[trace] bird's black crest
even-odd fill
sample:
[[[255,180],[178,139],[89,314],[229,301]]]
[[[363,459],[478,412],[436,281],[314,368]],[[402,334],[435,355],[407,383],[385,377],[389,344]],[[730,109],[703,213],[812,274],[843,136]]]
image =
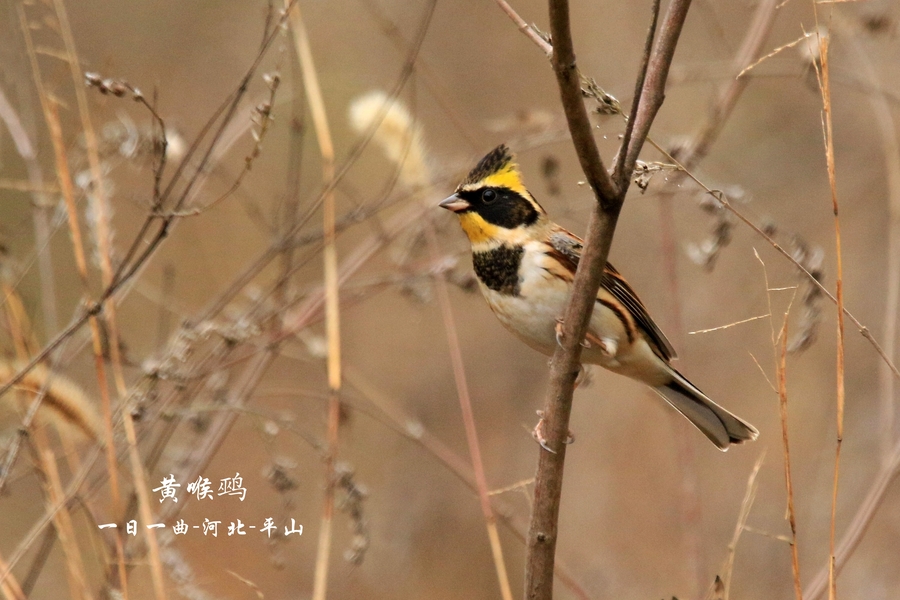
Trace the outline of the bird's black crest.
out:
[[[515,159],[506,144],[501,144],[495,148],[480,160],[478,164],[473,168],[464,181],[463,185],[476,183],[482,180],[486,177],[499,171],[507,167]]]

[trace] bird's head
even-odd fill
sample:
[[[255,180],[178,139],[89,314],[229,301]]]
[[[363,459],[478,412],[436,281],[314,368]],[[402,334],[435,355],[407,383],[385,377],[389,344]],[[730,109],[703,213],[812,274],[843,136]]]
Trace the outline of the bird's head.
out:
[[[500,145],[482,158],[456,190],[454,194],[441,202],[439,206],[456,213],[464,230],[473,246],[480,245],[492,245],[498,242],[510,241],[519,234],[526,235],[532,227],[542,225],[548,221],[544,210],[525,188],[519,168],[506,145]]]

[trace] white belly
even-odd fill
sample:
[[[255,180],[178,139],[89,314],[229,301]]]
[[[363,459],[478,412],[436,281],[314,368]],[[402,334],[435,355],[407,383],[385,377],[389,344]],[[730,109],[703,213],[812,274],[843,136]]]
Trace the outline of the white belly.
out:
[[[520,270],[520,282],[519,295],[502,294],[480,284],[482,293],[496,316],[505,327],[531,347],[548,356],[552,355],[557,345],[556,336],[556,325],[563,317],[569,298],[570,284],[550,274],[535,262],[544,258],[540,254],[526,252]],[[597,364],[613,371],[645,382],[651,385],[661,385],[670,378],[663,362],[655,355],[642,335],[638,334],[636,339],[629,341],[625,327],[614,311],[597,302],[594,307],[588,330],[597,338],[610,340],[616,345],[616,354],[611,356],[595,345],[587,346],[582,352],[582,362],[586,364]]]

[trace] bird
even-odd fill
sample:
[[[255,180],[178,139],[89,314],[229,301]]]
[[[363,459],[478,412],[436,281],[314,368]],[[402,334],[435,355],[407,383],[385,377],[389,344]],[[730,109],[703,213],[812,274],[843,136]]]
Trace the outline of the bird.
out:
[[[573,288],[574,277],[583,249],[583,240],[550,219],[547,213],[525,186],[520,168],[508,147],[501,144],[484,156],[450,196],[438,205],[456,214],[471,246],[474,271],[483,296],[502,325],[529,346],[545,355],[552,355],[559,340],[561,320]],[[600,366],[648,385],[698,429],[720,450],[758,438],[758,429],[713,401],[671,365],[677,353],[625,278],[607,261],[583,345],[581,363]],[[535,437],[546,448],[540,433],[540,421],[535,429]]]

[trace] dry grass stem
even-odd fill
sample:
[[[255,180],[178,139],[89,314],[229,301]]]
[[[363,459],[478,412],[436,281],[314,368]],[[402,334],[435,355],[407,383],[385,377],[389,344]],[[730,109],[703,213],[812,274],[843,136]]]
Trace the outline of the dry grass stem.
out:
[[[795,596],[797,600],[802,600],[802,589],[800,577],[799,558],[799,551],[797,543],[797,526],[794,502],[793,481],[791,470],[787,406],[788,402],[786,383],[786,359],[788,351],[788,319],[795,297],[792,297],[787,309],[784,314],[782,325],[776,337],[773,319],[769,319],[772,344],[775,357],[775,369],[777,385],[776,391],[779,401],[779,412],[782,435],[782,446],[786,496],[786,514],[791,532],[791,536],[788,541],[791,549],[792,571]],[[775,290],[770,286],[766,265],[754,248],[754,255],[762,266],[765,286],[767,303],[770,315],[772,311],[771,292]]]
[[[521,491],[534,484],[534,478],[528,478],[498,489],[490,490],[488,494],[490,496],[501,495],[513,491]]]
[[[238,574],[233,571],[226,569],[226,572],[231,575],[236,579],[247,586],[255,594],[258,599],[263,600],[265,597],[259,586],[250,580]]]
[[[755,463],[747,482],[743,499],[741,504],[735,529],[727,550],[726,558],[722,568],[723,600],[728,600],[737,546],[743,532],[746,528],[747,521],[758,490],[758,483],[757,478],[765,458],[765,451],[763,451]]]
[[[796,516],[794,505],[793,480],[791,474],[791,467],[789,445],[786,378],[786,370],[788,315],[789,310],[785,315],[783,324],[778,339],[779,352],[776,369],[783,445],[784,467],[787,501],[787,512],[791,535],[790,541],[791,553],[791,561],[795,595],[798,600],[802,600],[802,589],[800,577],[799,558],[799,551],[797,543],[797,531]]]
[[[772,315],[768,314],[760,315],[737,321],[724,325],[712,328],[692,331],[688,332],[688,335],[702,334],[727,329],[739,325],[770,317]]]
[[[516,25],[519,30],[524,34],[542,50],[548,59],[552,57],[553,51],[552,45],[532,26],[522,19],[514,9],[504,0],[495,0],[499,6]]]
[[[329,392],[327,431],[328,450],[325,460],[325,490],[312,596],[313,600],[324,600],[326,596],[332,534],[335,487],[335,466],[338,450],[340,415],[341,365],[339,295],[339,277],[336,246],[334,181],[335,177],[335,154],[323,98],[307,34],[298,4],[289,7],[290,20],[303,77],[304,87],[308,101],[322,162],[324,192],[323,215],[324,247],[323,251],[326,335],[328,344],[327,369]]]
[[[816,70],[823,102],[823,125],[827,171],[834,217],[836,264],[836,286],[835,297],[838,314],[837,323],[837,333],[836,390],[837,402],[836,421],[837,427],[834,468],[829,544],[830,548],[829,571],[829,600],[835,600],[837,592],[836,551],[836,520],[841,451],[844,432],[843,427],[845,398],[844,373],[844,316],[841,236],[836,181],[836,172],[834,154],[830,78],[828,52],[830,37],[818,35],[820,61]]]
[[[742,77],[761,63],[787,49],[795,47],[811,37],[815,35],[815,33],[807,33],[793,41],[778,47],[769,53],[760,58],[740,71],[737,76],[738,79]]]
[[[831,559],[816,575],[803,592],[807,600],[819,600],[829,588],[832,577],[838,575],[862,540],[879,508],[883,502],[892,484],[900,473],[900,442],[898,442],[891,453],[889,461],[881,467],[866,495],[862,501],[835,550],[835,559],[833,565]]]
[[[702,188],[726,209],[735,215],[738,219],[766,241],[777,252],[797,268],[800,273],[826,297],[837,306],[837,298],[813,274],[770,235],[734,206],[721,190],[714,190],[708,186],[689,170],[682,165],[666,150],[648,138],[648,142],[652,144],[656,149],[682,169],[689,178]],[[842,305],[842,315],[846,316],[857,328],[860,334],[866,339],[889,369],[896,379],[900,381],[900,370],[886,354],[884,350],[865,325],[854,316],[846,307]]]

